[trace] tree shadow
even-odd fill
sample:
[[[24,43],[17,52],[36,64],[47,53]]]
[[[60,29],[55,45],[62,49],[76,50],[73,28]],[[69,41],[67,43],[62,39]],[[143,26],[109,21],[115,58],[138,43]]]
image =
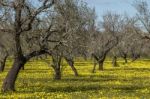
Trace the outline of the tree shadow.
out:
[[[101,78],[97,79],[85,78],[77,78],[79,79],[74,78],[66,79],[68,78],[64,79],[60,80],[62,81],[57,81],[46,78],[45,79],[39,78],[34,79],[36,78],[31,78],[34,84],[34,81],[38,81],[43,84],[41,85],[30,85],[28,86],[29,88],[25,90],[21,91],[18,92],[21,93],[28,93],[35,92],[36,89],[36,92],[43,92],[47,93],[54,92],[72,92],[85,91],[89,91],[106,90],[117,90],[126,91],[124,92],[129,91],[134,91],[140,89],[146,88],[146,86],[129,85],[129,86],[118,85],[112,84],[114,85],[102,85],[99,83],[104,82],[102,83],[109,81],[115,81],[118,79],[114,78],[108,78],[110,79],[106,78],[106,79]],[[54,83],[59,83],[59,86],[55,86],[58,84],[55,85],[55,84],[53,86],[53,82]],[[52,84],[52,85],[49,85],[45,82],[51,80],[49,83],[50,84]],[[22,89],[24,86],[25,85],[21,86],[20,85],[19,89]],[[67,83],[68,85],[63,86],[63,83]],[[96,83],[91,83],[93,82],[98,82]],[[41,91],[39,88],[39,87],[42,89]],[[87,83],[88,81],[89,83],[89,84]],[[62,83],[62,87],[61,85]],[[85,83],[87,84],[84,84]]]
[[[105,71],[110,71],[115,72],[113,71],[119,70],[132,71],[139,71],[137,72],[142,71],[150,71],[150,68],[123,68],[125,69],[119,68],[112,69],[114,68],[110,69],[105,69]]]

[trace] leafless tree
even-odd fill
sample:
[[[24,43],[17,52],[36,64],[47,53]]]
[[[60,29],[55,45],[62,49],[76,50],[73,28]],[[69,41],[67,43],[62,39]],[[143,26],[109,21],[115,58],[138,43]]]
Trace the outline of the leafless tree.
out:
[[[120,15],[114,14],[110,12],[109,12],[103,16],[103,20],[102,24],[103,28],[101,29],[104,31],[100,32],[95,32],[93,36],[93,40],[91,41],[93,41],[91,45],[93,45],[92,50],[92,55],[96,61],[96,63],[94,63],[93,73],[94,72],[95,72],[96,65],[97,61],[99,65],[99,70],[103,70],[103,64],[106,57],[109,52],[116,46],[117,46],[118,42],[119,42],[119,38],[121,35],[120,33],[122,25],[123,20],[122,19]]]
[[[150,39],[150,11],[149,6],[147,2],[142,0],[139,0],[135,2],[134,5],[134,6],[137,11],[137,24],[135,24],[135,27],[139,27],[140,28],[140,32],[138,28],[138,30],[136,29],[134,30],[144,38],[146,39]],[[138,23],[139,26],[137,26]]]
[[[118,44],[113,52],[114,54],[113,63],[112,61],[113,65],[114,66],[118,66],[117,59],[119,57],[123,58],[125,61],[126,64],[127,62],[127,58],[132,58],[134,60],[138,59],[140,56],[142,49],[142,48],[144,44],[144,40],[136,33],[134,25],[135,25],[137,20],[135,19],[137,18],[132,17],[134,18],[130,18],[126,16],[125,15],[124,21],[123,23],[121,32],[122,34],[121,38]],[[137,31],[137,26],[136,29]]]
[[[7,1],[0,1],[1,12],[1,22],[3,22],[3,24],[1,24],[0,30],[6,33],[10,33],[12,36],[13,40],[12,49],[14,49],[13,54],[14,52],[14,62],[12,67],[8,73],[3,83],[2,90],[3,91],[14,91],[15,89],[15,82],[17,78],[17,76],[21,68],[32,58],[41,55],[45,54],[49,54],[52,55],[53,62],[53,66],[56,73],[55,77],[56,79],[61,77],[60,70],[60,62],[62,58],[63,57],[67,57],[68,53],[72,55],[76,55],[77,52],[78,54],[78,49],[85,49],[84,42],[82,43],[81,42],[82,39],[84,41],[84,36],[86,32],[89,25],[86,25],[91,22],[88,11],[89,10],[87,6],[83,4],[83,5],[79,3],[75,0],[38,0],[39,5],[34,5],[34,3],[28,0],[9,0]],[[78,43],[76,41],[80,40]],[[76,46],[78,45],[79,47]]]
[[[61,67],[61,63],[60,59],[64,57],[65,59],[71,67],[74,72],[75,76],[78,76],[78,73],[75,67],[74,68],[74,63],[73,58],[79,56],[83,56],[85,52],[86,46],[87,45],[86,42],[87,41],[89,36],[88,36],[90,28],[91,28],[91,21],[94,20],[94,17],[93,17],[95,14],[93,10],[87,7],[87,5],[83,4],[80,2],[76,0],[73,1],[69,0],[65,0],[57,3],[56,8],[55,6],[58,15],[57,15],[56,19],[59,22],[58,27],[63,27],[66,29],[60,33],[62,33],[61,35],[63,36],[57,35],[55,34],[53,39],[54,39],[61,42],[51,51],[50,55],[52,55],[53,61],[53,66],[55,73],[55,79],[59,80],[60,78],[61,80],[61,73],[60,69]]]
[[[118,44],[115,48],[113,52],[113,58],[112,65],[115,67],[119,65],[117,62],[117,58],[119,57],[123,58],[125,63],[129,62],[127,60],[128,56],[129,58],[129,54],[131,47],[131,42],[133,42],[133,41],[132,37],[136,35],[134,31],[133,26],[135,24],[135,20],[132,18],[127,17],[129,16],[124,16],[124,20],[123,18],[124,22],[123,20],[121,31],[120,31],[122,35],[121,36]]]
[[[27,54],[26,55],[23,51],[23,47],[21,43],[21,37],[30,31],[33,30],[33,23],[35,26],[35,22],[39,19],[39,16],[45,11],[51,9],[54,3],[54,0],[48,0],[38,1],[41,5],[35,7],[32,3],[27,0],[6,0],[8,1],[1,0],[0,3],[1,11],[1,15],[3,19],[5,24],[6,24],[11,27],[9,29],[5,27],[1,27],[0,30],[4,30],[4,32],[8,32],[12,34],[12,36],[14,39],[14,46],[13,48],[15,49],[14,56],[14,62],[12,67],[8,73],[3,83],[2,90],[3,91],[14,91],[15,89],[15,82],[18,74],[22,66],[24,66],[26,62],[33,57],[45,53],[45,49],[43,48],[42,48],[39,50],[35,50]],[[7,31],[8,30],[10,31]]]

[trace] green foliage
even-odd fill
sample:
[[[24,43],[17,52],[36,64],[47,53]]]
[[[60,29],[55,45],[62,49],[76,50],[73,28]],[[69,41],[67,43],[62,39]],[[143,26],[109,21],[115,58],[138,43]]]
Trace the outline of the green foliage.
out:
[[[64,67],[63,68],[63,73],[62,80],[60,81],[54,81],[53,78],[53,72],[52,68],[47,66],[47,64],[40,60],[38,61],[34,61],[30,62],[25,66],[25,70],[20,72],[19,76],[16,83],[16,88],[17,92],[13,93],[1,93],[0,91],[0,98],[22,98],[20,99],[27,98],[31,99],[35,98],[40,99],[42,98],[47,99],[45,98],[52,99],[96,99],[100,98],[105,99],[122,99],[126,98],[133,99],[139,99],[137,98],[143,99],[147,98],[146,99],[150,98],[150,61],[148,60],[139,60],[133,63],[123,64],[122,61],[119,61],[120,67],[116,67],[116,68],[111,66],[111,61],[107,60],[104,65],[105,65],[105,70],[101,72],[97,70],[97,72],[93,74],[91,73],[92,71],[93,65],[91,60],[85,61],[76,61],[75,65],[80,75],[79,77],[74,77],[73,72],[72,72],[70,67],[64,62],[63,63]],[[5,72],[0,74],[0,88],[2,84],[2,82],[8,71],[12,63],[12,61],[7,61],[7,66]]]

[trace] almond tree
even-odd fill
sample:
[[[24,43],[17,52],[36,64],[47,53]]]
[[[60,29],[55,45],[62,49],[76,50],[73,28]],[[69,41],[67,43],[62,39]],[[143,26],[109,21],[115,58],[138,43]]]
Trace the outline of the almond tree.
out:
[[[52,66],[55,72],[55,74],[54,79],[58,80],[61,79],[61,61],[63,57],[67,60],[68,63],[71,67],[75,74],[75,76],[78,76],[78,73],[75,67],[74,66],[73,58],[78,56],[82,56],[85,52],[86,46],[86,42],[88,39],[89,35],[89,30],[91,27],[91,22],[93,19],[93,17],[95,14],[92,9],[88,8],[88,6],[82,2],[75,0],[67,0],[61,1],[59,3],[58,1],[55,7],[57,14],[56,20],[59,20],[56,22],[60,22],[55,26],[58,27],[64,27],[65,29],[65,30],[61,32],[61,36],[55,34],[53,38],[50,38],[57,41],[59,41],[59,44],[56,46],[54,48],[51,52],[50,55],[52,55],[53,62],[53,66]]]
[[[135,28],[135,31],[138,32],[136,33],[142,36],[142,38],[149,39],[150,39],[150,11],[149,6],[147,2],[142,0],[138,0],[140,1],[136,1],[134,4],[134,6],[137,11],[137,24],[135,24],[135,27],[139,27],[137,28],[139,29]],[[140,24],[139,26],[137,25]],[[139,30],[140,27],[140,32]]]
[[[51,9],[54,3],[54,0],[45,0],[41,1],[39,0],[40,5],[35,7],[32,3],[27,0],[1,0],[0,3],[1,11],[1,15],[5,21],[5,25],[6,24],[10,25],[11,29],[10,27],[9,32],[13,35],[14,41],[14,50],[15,48],[14,57],[14,62],[12,67],[8,73],[3,83],[2,87],[2,91],[14,91],[15,89],[15,82],[18,74],[20,70],[31,58],[41,54],[45,53],[45,49],[43,48],[42,48],[39,50],[35,50],[27,54],[24,54],[21,39],[22,39],[21,36],[22,36],[33,29],[33,25],[38,19],[41,14],[46,10]],[[0,30],[6,30],[3,32],[8,32],[6,28],[2,27]],[[6,11],[7,13],[7,14],[5,13]]]
[[[123,21],[123,20],[120,15],[114,14],[109,12],[103,16],[103,20],[102,24],[103,28],[101,29],[104,31],[100,32],[95,32],[93,36],[93,39],[91,45],[93,45],[92,50],[92,55],[96,61],[96,63],[94,63],[93,72],[95,72],[96,64],[97,62],[99,65],[99,70],[103,70],[103,64],[106,57],[109,52],[118,44],[121,33],[120,33]]]
[[[117,63],[117,58],[120,57],[124,59],[124,63],[127,63],[128,62],[127,59],[129,56],[130,50],[133,45],[131,45],[131,42],[134,42],[133,39],[134,36],[137,36],[134,30],[133,26],[135,23],[135,22],[134,18],[129,18],[128,16],[124,16],[124,22],[123,22],[121,31],[122,37],[121,35],[120,40],[118,44],[114,50],[113,53],[113,60],[112,64],[115,68],[118,64]]]

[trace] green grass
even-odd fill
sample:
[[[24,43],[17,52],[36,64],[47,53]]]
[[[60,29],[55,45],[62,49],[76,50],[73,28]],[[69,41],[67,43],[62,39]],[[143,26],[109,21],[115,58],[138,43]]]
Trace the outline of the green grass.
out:
[[[97,70],[96,73],[92,74],[91,72],[93,67],[92,61],[86,61],[78,60],[75,64],[76,67],[80,75],[79,77],[74,77],[73,72],[72,72],[70,67],[65,63],[63,63],[63,67],[62,80],[60,81],[54,81],[53,78],[53,71],[51,67],[48,67],[48,65],[42,61],[34,61],[30,62],[25,66],[25,70],[20,72],[19,76],[16,83],[16,89],[17,91],[13,93],[1,93],[0,91],[0,99],[3,98],[15,98],[15,99],[19,98],[23,99],[24,98],[29,98],[34,99],[32,98],[42,99],[40,98],[49,99],[102,99],[135,99],[149,99],[150,97],[150,61],[148,60],[139,60],[133,63],[123,64],[123,61],[119,61],[120,67],[115,68],[111,66],[111,61],[107,60],[104,65],[105,65],[105,70],[101,72]],[[7,65],[6,70],[2,73],[0,73],[0,88],[2,84],[2,82],[8,71],[12,62],[13,61],[7,61]]]

